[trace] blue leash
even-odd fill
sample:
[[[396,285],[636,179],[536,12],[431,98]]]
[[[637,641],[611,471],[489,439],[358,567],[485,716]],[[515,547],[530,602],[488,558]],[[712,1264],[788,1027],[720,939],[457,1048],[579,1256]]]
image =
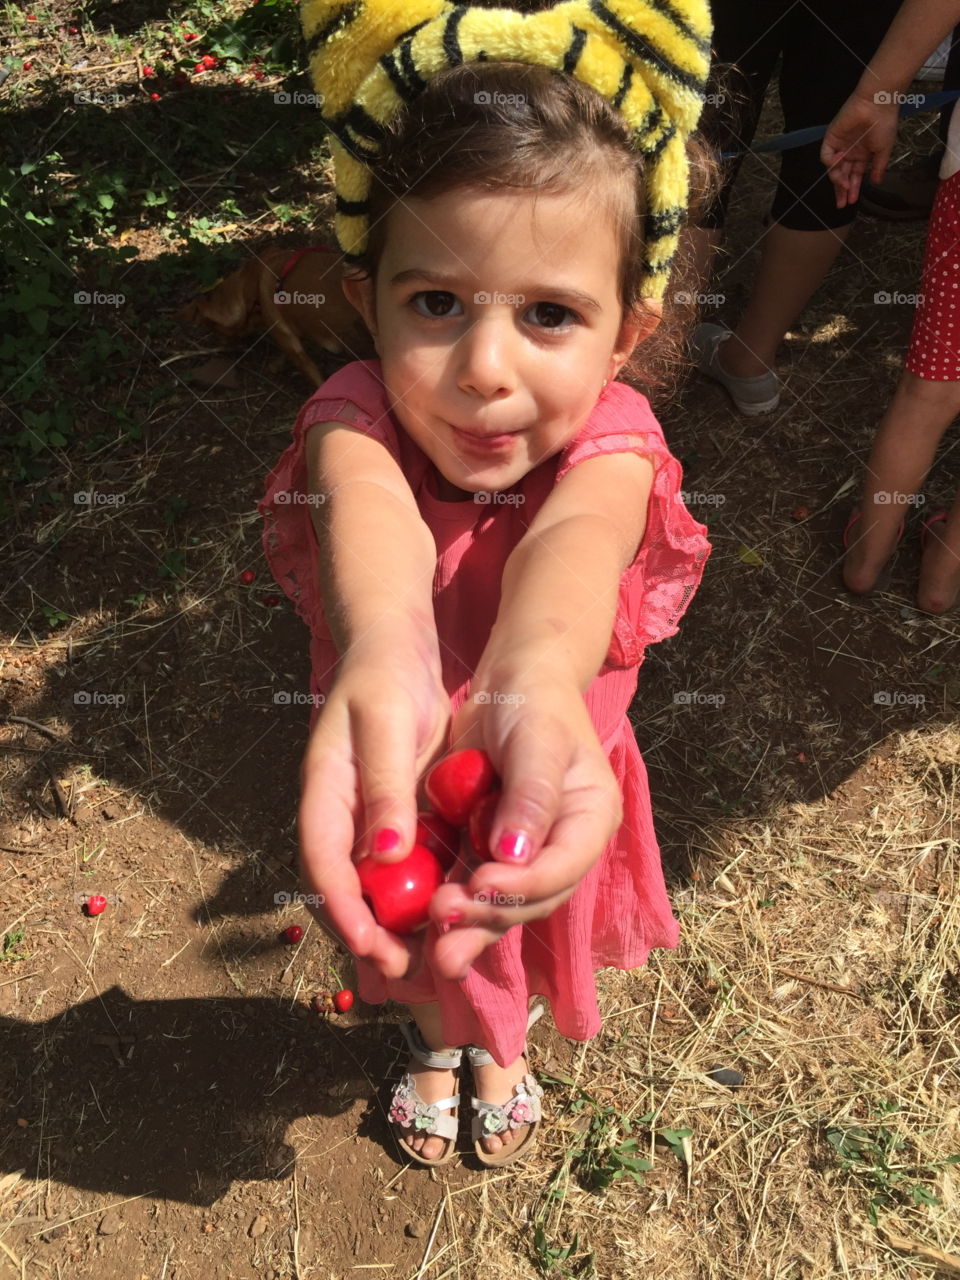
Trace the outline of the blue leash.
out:
[[[801,146],[820,139],[825,135],[828,125],[809,127],[785,133],[751,148],[741,151],[720,153],[720,160],[727,160],[751,153],[783,151]],[[918,103],[903,103],[899,109],[899,116],[903,118],[922,112],[936,109],[960,97],[960,90],[946,90],[927,94],[903,95],[920,99]]]

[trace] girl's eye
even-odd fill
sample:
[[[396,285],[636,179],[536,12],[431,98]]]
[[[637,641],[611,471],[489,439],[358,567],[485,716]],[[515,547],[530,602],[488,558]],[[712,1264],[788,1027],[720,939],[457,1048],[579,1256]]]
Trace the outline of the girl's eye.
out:
[[[452,293],[444,291],[422,291],[415,294],[410,300],[418,314],[425,315],[431,318],[443,318],[453,314],[452,307],[457,304],[457,300]],[[418,304],[422,302],[427,311],[422,310]]]
[[[560,329],[566,327],[568,318],[576,319],[576,314],[569,308],[560,304],[548,302],[538,302],[530,308],[531,313],[539,313],[539,326],[548,329]]]

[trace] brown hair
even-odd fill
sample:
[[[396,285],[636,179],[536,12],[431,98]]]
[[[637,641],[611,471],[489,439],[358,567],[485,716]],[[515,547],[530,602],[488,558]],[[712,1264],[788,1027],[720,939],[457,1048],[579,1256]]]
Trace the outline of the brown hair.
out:
[[[429,81],[421,94],[394,117],[383,138],[370,192],[370,232],[362,262],[349,272],[374,276],[385,245],[387,213],[396,201],[411,195],[425,200],[458,188],[479,190],[516,189],[562,194],[586,189],[614,221],[620,243],[618,293],[623,311],[642,308],[640,288],[644,274],[645,165],[643,156],[630,145],[630,130],[622,115],[596,91],[567,73],[535,64],[470,62],[446,68]],[[698,281],[689,279],[693,266],[678,254],[664,298],[662,323],[636,350],[618,375],[657,400],[673,389],[678,368],[689,363],[680,356],[684,338],[696,314],[688,299],[698,292]],[[689,221],[712,197],[719,170],[706,144],[694,134],[687,146],[690,168]]]

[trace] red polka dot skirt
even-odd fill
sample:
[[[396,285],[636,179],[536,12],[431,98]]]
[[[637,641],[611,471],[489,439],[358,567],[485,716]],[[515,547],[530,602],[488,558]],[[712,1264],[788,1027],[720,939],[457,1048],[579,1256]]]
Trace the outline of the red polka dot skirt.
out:
[[[931,214],[925,249],[921,285],[922,299],[916,312],[910,345],[905,361],[905,369],[924,379],[940,381],[960,381],[960,171],[939,183]]]

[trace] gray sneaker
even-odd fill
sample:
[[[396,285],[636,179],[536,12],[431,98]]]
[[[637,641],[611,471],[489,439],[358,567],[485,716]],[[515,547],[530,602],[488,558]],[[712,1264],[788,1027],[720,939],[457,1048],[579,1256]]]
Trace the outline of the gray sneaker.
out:
[[[722,385],[730,395],[739,411],[748,416],[764,414],[777,408],[780,397],[780,382],[773,370],[757,376],[739,377],[726,372],[719,363],[718,352],[720,345],[732,336],[731,332],[722,326],[710,323],[701,323],[695,329],[691,338],[691,348],[694,361],[699,371]]]

